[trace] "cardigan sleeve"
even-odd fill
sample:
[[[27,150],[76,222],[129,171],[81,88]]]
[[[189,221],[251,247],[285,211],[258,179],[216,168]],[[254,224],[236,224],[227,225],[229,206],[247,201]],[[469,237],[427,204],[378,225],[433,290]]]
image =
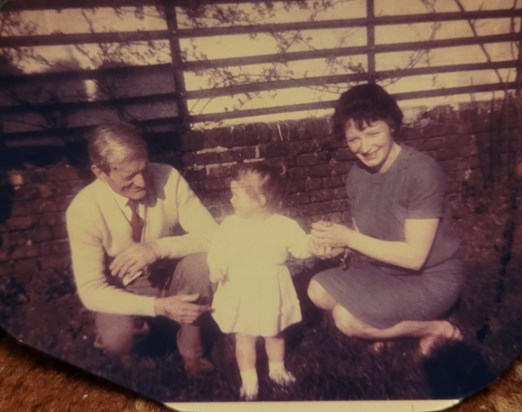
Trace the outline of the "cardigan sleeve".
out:
[[[70,243],[73,272],[79,296],[85,307],[91,311],[140,316],[154,316],[154,297],[137,295],[123,290],[109,284],[107,278],[104,273],[105,269],[105,254],[102,237],[103,229],[103,220],[99,214],[96,206],[87,196],[77,196],[66,211],[66,224]],[[94,219],[97,214],[101,219]]]

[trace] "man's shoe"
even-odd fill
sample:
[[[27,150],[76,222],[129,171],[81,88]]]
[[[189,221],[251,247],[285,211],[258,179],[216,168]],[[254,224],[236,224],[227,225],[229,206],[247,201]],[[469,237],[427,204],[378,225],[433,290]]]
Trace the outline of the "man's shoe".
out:
[[[188,358],[184,359],[184,367],[186,374],[189,378],[195,378],[214,372],[214,367],[210,361],[204,358],[200,357],[201,358]]]

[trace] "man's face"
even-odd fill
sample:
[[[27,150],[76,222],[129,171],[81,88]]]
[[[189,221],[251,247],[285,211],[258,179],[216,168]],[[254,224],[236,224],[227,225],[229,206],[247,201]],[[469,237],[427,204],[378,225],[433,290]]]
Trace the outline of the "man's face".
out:
[[[133,160],[129,162],[121,162],[112,164],[109,172],[107,173],[102,171],[94,165],[93,170],[96,176],[101,180],[109,184],[113,191],[129,199],[138,200],[142,200],[146,195],[147,184],[148,178],[147,174],[149,165],[148,160],[145,159],[141,160]]]

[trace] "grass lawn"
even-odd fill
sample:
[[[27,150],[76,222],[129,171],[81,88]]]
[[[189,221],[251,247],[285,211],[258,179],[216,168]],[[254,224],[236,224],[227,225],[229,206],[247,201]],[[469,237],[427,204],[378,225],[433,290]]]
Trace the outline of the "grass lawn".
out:
[[[292,262],[291,266],[302,305],[304,322],[287,329],[287,367],[296,375],[297,383],[289,388],[277,387],[267,379],[267,365],[262,342],[258,342],[258,370],[260,374],[260,400],[355,400],[460,398],[477,390],[503,373],[518,355],[522,346],[522,276],[522,240],[520,196],[514,200],[506,182],[500,182],[484,195],[466,195],[453,200],[454,222],[463,240],[462,255],[467,267],[467,280],[463,295],[452,315],[463,331],[464,341],[442,347],[429,358],[421,358],[417,351],[417,342],[413,340],[397,341],[377,354],[371,351],[369,342],[342,335],[323,314],[308,301],[305,292],[310,277],[323,267],[338,263],[316,261]],[[92,315],[82,307],[76,295],[71,273],[49,270],[38,273],[17,273],[12,277],[0,278],[0,326],[27,344],[151,398],[167,402],[210,401],[233,401],[238,399],[239,377],[235,362],[232,337],[221,334],[211,319],[205,319],[205,338],[208,354],[217,369],[208,377],[191,381],[185,377],[180,356],[174,348],[175,325],[165,328],[152,326],[150,337],[131,356],[130,367],[109,359],[92,345],[94,337]],[[361,258],[353,256],[354,265]]]

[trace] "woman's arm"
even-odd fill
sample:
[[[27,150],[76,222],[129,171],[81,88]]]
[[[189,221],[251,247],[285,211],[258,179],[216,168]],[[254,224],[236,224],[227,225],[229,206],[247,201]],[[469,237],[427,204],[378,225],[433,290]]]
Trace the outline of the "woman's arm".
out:
[[[405,241],[389,241],[377,239],[366,235],[339,224],[335,224],[328,226],[323,225],[319,222],[312,225],[312,236],[316,241],[327,243],[334,247],[339,246],[348,247],[376,260],[408,269],[418,270],[424,265],[433,243],[437,230],[439,222],[438,218],[431,219],[407,219],[405,222]]]

